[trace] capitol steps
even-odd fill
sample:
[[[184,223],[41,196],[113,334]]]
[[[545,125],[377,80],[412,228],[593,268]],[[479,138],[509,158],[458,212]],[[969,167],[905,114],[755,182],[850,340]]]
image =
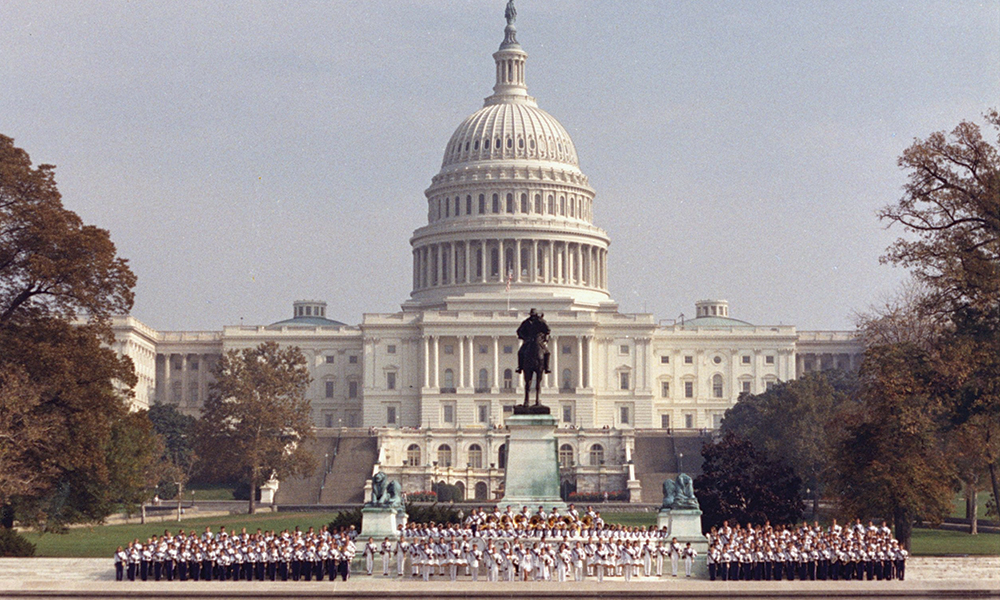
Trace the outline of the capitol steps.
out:
[[[325,505],[361,504],[364,500],[364,487],[367,480],[371,478],[373,467],[378,457],[378,438],[362,433],[347,433],[338,438],[338,448],[320,495],[319,503]]]
[[[642,497],[643,503],[660,504],[663,498],[662,485],[667,478],[675,478],[680,471],[695,477],[700,474],[702,461],[700,452],[703,444],[711,438],[696,434],[681,434],[673,433],[668,430],[643,430],[636,432],[634,451],[632,455],[636,477],[641,481]]]
[[[323,462],[325,455],[332,455],[334,451],[334,445],[335,439],[319,437],[308,443],[306,448],[317,461],[316,467],[312,475],[305,477],[298,477],[282,480],[275,495],[275,503],[279,505],[301,505],[316,504],[320,499],[321,490],[326,474]]]

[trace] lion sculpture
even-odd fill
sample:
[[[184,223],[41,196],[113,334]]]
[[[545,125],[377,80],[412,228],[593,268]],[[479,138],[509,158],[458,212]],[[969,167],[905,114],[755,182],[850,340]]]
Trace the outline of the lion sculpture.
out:
[[[664,498],[661,506],[661,510],[674,510],[701,509],[698,501],[694,494],[693,486],[693,482],[690,476],[684,473],[680,473],[676,480],[667,479],[663,485],[663,492]]]

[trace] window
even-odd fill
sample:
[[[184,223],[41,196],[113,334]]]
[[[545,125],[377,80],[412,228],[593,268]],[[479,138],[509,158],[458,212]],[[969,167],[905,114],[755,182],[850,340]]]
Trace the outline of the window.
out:
[[[508,391],[513,389],[512,369],[505,369],[503,373],[503,388]]]
[[[454,353],[454,345],[450,344],[445,344],[443,347],[443,353],[447,355],[453,355]]]
[[[479,404],[477,407],[477,422],[481,424],[487,424],[489,420],[489,408],[490,408],[488,404]]]
[[[589,455],[590,461],[590,466],[599,466],[604,464],[604,448],[599,444],[595,444],[590,447]]]
[[[626,344],[624,344],[619,346],[619,353],[623,355],[625,355],[629,354],[629,346]]]
[[[619,375],[620,390],[630,390],[630,377],[628,372],[621,372]]]
[[[562,406],[562,421],[565,423],[574,423],[573,414],[573,406],[568,404]]]
[[[567,368],[562,370],[562,381],[561,390],[568,390],[572,388],[572,375],[570,369]]]
[[[772,365],[775,363],[775,357],[772,355],[767,355],[769,356],[765,356],[765,364]]]
[[[670,428],[670,414],[661,414],[660,416],[661,428],[666,429]]]
[[[661,384],[661,397],[667,398],[670,394],[670,382],[664,380]]]
[[[770,391],[774,388],[775,382],[773,381],[766,381],[765,383],[765,387],[766,391]]]
[[[420,466],[421,460],[421,454],[420,447],[414,443],[408,446],[406,453],[406,466]]]
[[[570,345],[566,344],[568,345],[563,345],[561,350],[562,354],[568,355],[572,353],[572,349]]]
[[[520,203],[521,205],[521,213],[528,213],[530,210],[527,194],[522,194]]]
[[[454,404],[443,404],[443,422],[449,424],[453,424],[455,421],[455,408]]]
[[[741,356],[741,362],[743,365],[747,365],[751,364],[751,356],[749,355],[745,355]]]
[[[694,415],[689,413],[684,415],[685,423],[685,428],[690,429],[694,428]]]
[[[397,421],[397,412],[395,406],[387,406],[387,413],[386,420],[387,424],[391,425],[395,425]]]
[[[357,364],[358,362],[358,356],[356,355],[353,355],[349,356],[349,363],[352,364]]]
[[[387,390],[396,390],[396,372],[386,372],[386,386]]]
[[[722,360],[721,356],[717,356],[719,355],[713,357],[713,363],[717,365],[721,364]]]
[[[513,194],[506,194],[506,212],[510,214],[514,214],[514,207],[515,209],[514,203]]]
[[[471,195],[468,195],[466,199],[466,212],[467,216],[472,214],[472,199]]]
[[[483,452],[481,447],[477,444],[473,444],[469,447],[468,454],[468,462],[470,467],[476,469],[481,469],[483,464]]]
[[[486,345],[479,345],[479,353],[482,354],[486,354],[488,353],[488,349]]]
[[[196,359],[191,359],[189,362],[189,366],[190,370],[194,371],[198,371],[199,369],[199,361]]]
[[[660,363],[663,364],[669,364],[670,361],[670,357],[666,355],[662,356],[660,356]]]
[[[713,429],[720,429],[723,419],[723,415],[719,413],[713,413]]]
[[[684,357],[684,363],[687,364],[693,364],[693,356],[688,355]]]
[[[358,397],[358,381],[350,381],[349,386],[348,397],[353,399]]]
[[[333,398],[335,390],[335,381],[325,381],[325,398]]]
[[[480,194],[478,200],[478,214],[485,214],[486,210],[485,197],[483,194]],[[478,146],[478,141],[477,144]]]
[[[388,344],[386,348],[386,353],[389,354],[396,354],[397,348],[395,344]]]
[[[500,210],[500,206],[498,194],[493,194],[492,199],[492,212],[495,214],[499,214]]]
[[[562,469],[574,467],[574,454],[572,446],[568,444],[564,444],[559,447],[558,455],[559,467]]]
[[[723,379],[722,375],[717,374],[712,377],[712,382],[713,398],[723,398]]]
[[[173,361],[173,369],[176,370],[180,370],[182,369],[182,365],[181,361]]]
[[[334,415],[330,413],[324,413],[324,424],[326,428],[331,428],[335,425],[333,425],[334,419]]]
[[[747,380],[741,382],[741,392],[744,393],[750,393],[751,391],[751,381]]]
[[[506,354],[512,354],[513,352],[513,346],[509,345],[505,345],[504,347],[503,345],[503,353]]]
[[[489,378],[489,374],[487,369],[483,368],[484,369],[480,369],[478,376],[478,381],[477,390],[484,391],[490,389]]]
[[[619,406],[619,417],[621,425],[628,425],[630,422],[630,407],[626,406]]]
[[[437,455],[438,467],[452,467],[452,451],[449,445],[443,444],[438,448]]]
[[[694,392],[693,381],[684,381],[684,394],[685,398],[694,398]]]
[[[333,364],[335,361],[335,356],[333,355],[326,355],[325,358],[325,363],[328,364]]]
[[[199,400],[199,388],[197,382],[191,382],[189,389],[190,403],[197,403]]]

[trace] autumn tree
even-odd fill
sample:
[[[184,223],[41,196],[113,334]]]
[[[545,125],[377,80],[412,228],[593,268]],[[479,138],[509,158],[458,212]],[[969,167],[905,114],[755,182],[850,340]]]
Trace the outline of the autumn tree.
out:
[[[951,133],[937,132],[916,141],[901,155],[898,165],[909,173],[902,198],[878,213],[887,224],[902,226],[904,235],[891,246],[883,261],[908,268],[927,290],[922,306],[924,313],[937,315],[944,324],[939,342],[943,378],[952,380],[950,388],[942,392],[949,397],[948,418],[956,429],[970,421],[982,425],[984,438],[992,441],[981,445],[983,462],[987,465],[995,504],[999,498],[997,453],[993,449],[1000,417],[1000,245],[1000,140],[995,144],[986,140],[978,124],[963,121]],[[1000,115],[994,109],[984,116],[995,135],[1000,132]]]
[[[213,371],[215,378],[198,424],[196,451],[205,459],[205,468],[239,479],[250,486],[249,512],[254,513],[256,491],[271,478],[283,479],[300,474],[310,474],[314,468],[313,458],[303,444],[313,436],[310,404],[305,395],[311,380],[305,356],[297,347],[282,347],[274,342],[266,342],[256,347],[225,352]]]
[[[197,421],[194,417],[180,413],[174,406],[156,402],[148,411],[148,417],[156,433],[163,441],[163,450],[161,460],[164,467],[160,484],[162,490],[167,483],[173,490],[175,485],[179,520],[181,516],[181,509],[185,484],[189,482],[199,467],[197,455],[194,450],[194,442]],[[170,498],[172,494],[165,495],[161,493],[160,498]]]
[[[801,517],[803,506],[801,495],[802,482],[791,467],[780,460],[771,459],[748,440],[730,431],[717,443],[704,445],[702,452],[704,458],[703,473],[694,482],[696,494],[703,512],[703,528],[721,525],[723,520],[760,524],[770,521],[775,524],[791,524]]]
[[[832,462],[839,436],[838,416],[844,405],[851,400],[856,390],[856,379],[852,374],[841,371],[809,373],[798,379],[778,384],[758,395],[743,394],[733,407],[726,412],[721,429],[722,433],[732,432],[749,441],[765,456],[782,461],[791,467],[808,488],[813,502],[813,514],[817,513],[822,490]]]
[[[108,231],[84,224],[77,215],[63,206],[52,165],[33,167],[27,152],[15,146],[11,138],[0,135],[0,371],[9,375],[0,385],[25,389],[26,393],[8,396],[8,419],[0,419],[0,437],[18,435],[26,442],[4,479],[31,483],[2,498],[5,515],[13,511],[26,523],[44,523],[56,527],[73,520],[101,521],[116,505],[110,494],[118,463],[109,462],[115,427],[129,427],[126,391],[136,382],[132,361],[118,356],[108,346],[113,339],[110,316],[127,313],[132,306],[135,277],[124,259],[118,257]],[[47,429],[42,438],[24,429],[23,424],[31,422]]]

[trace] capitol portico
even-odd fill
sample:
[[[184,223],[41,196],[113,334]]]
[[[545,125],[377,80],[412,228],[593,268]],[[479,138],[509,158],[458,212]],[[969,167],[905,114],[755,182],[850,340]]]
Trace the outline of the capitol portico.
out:
[[[517,327],[532,307],[542,311],[552,330],[550,374],[543,379],[542,400],[559,420],[559,456],[565,488],[586,492],[629,490],[638,498],[636,441],[648,432],[693,432],[718,428],[724,413],[744,393],[756,393],[812,370],[857,368],[861,351],[851,332],[809,332],[788,325],[758,326],[733,318],[726,300],[699,300],[692,319],[659,323],[651,314],[621,314],[608,289],[609,235],[593,223],[600,201],[580,167],[576,147],[564,127],[527,94],[525,54],[509,21],[495,59],[495,86],[482,107],[461,123],[445,146],[442,164],[425,193],[428,220],[412,235],[412,292],[397,314],[366,314],[359,326],[328,319],[324,301],[296,301],[290,319],[262,326],[228,326],[209,332],[158,332],[127,316],[115,321],[120,351],[132,357],[142,376],[135,400],[142,406],[155,399],[196,415],[209,389],[211,367],[223,352],[271,341],[300,347],[308,358],[314,380],[308,392],[320,438],[334,436],[348,428],[372,429],[377,437],[375,462],[408,491],[428,490],[436,482],[460,484],[469,498],[494,498],[503,482],[505,420],[524,393],[517,374]],[[317,500],[333,467],[325,460]]]

